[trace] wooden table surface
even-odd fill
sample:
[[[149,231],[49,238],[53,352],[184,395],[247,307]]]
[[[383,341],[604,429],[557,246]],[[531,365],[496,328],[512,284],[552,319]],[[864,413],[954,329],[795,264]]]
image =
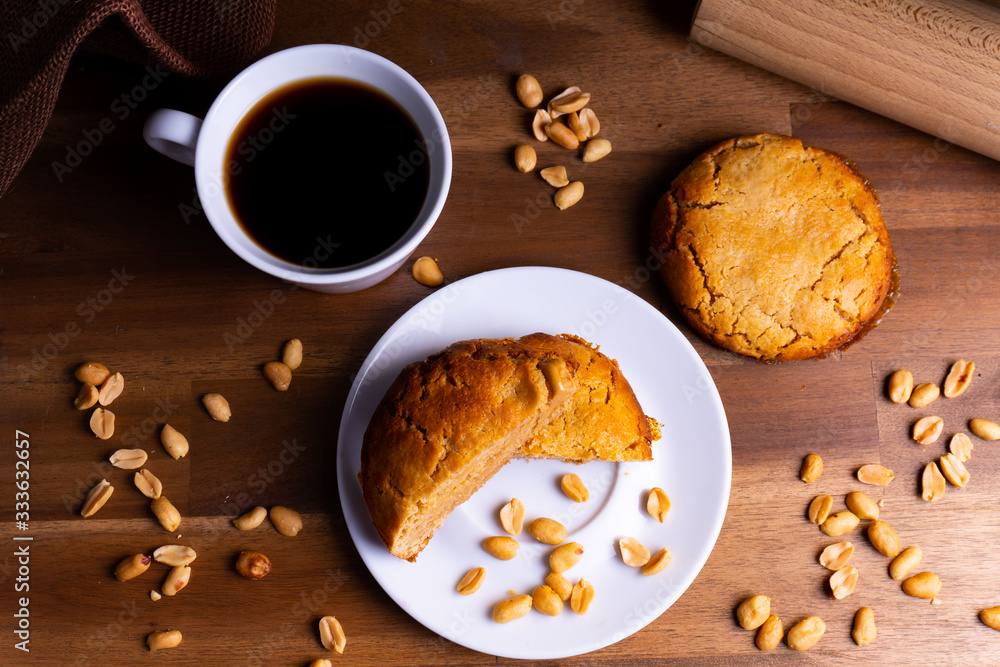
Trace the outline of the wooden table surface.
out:
[[[919,499],[921,466],[945,452],[944,440],[923,448],[908,438],[909,425],[921,414],[937,413],[945,419],[945,437],[966,429],[969,417],[1000,418],[1000,326],[997,163],[699,46],[686,39],[694,3],[446,3],[442,2],[328,3],[290,0],[280,3],[271,51],[311,42],[359,44],[407,68],[437,101],[451,133],[455,173],[444,214],[416,252],[437,257],[449,282],[502,267],[541,265],[582,271],[625,286],[676,323],[708,365],[725,407],[732,438],[732,491],[722,532],[704,569],[680,600],[646,627],[612,646],[559,664],[710,664],[785,663],[994,664],[1000,662],[1000,635],[977,620],[978,610],[1000,604],[1000,448],[975,438],[970,484],[931,505]],[[144,68],[93,55],[76,59],[43,142],[0,205],[0,366],[2,373],[0,664],[304,665],[323,654],[314,622],[326,612],[343,619],[350,643],[333,664],[476,664],[517,662],[479,653],[434,635],[400,609],[370,576],[347,533],[335,479],[336,433],[353,376],[377,339],[407,309],[431,292],[402,269],[379,285],[352,295],[326,295],[297,289],[255,270],[227,250],[201,215],[192,214],[193,172],[147,149],[140,136],[143,120],[162,105],[202,114],[225,81],[192,81],[169,75],[126,112],[114,102],[141,85]],[[899,265],[902,297],[880,326],[859,344],[823,360],[765,365],[712,348],[692,334],[648,269],[647,223],[656,200],[687,162],[718,139],[764,131],[788,133],[852,157],[877,188]],[[512,146],[524,140],[527,114],[513,97],[513,80],[521,71],[537,75],[548,95],[574,83],[588,90],[614,152],[602,162],[569,167],[587,183],[583,202],[562,213],[551,205],[549,186],[512,168]],[[834,602],[815,557],[830,540],[804,519],[808,502],[818,493],[842,494],[861,487],[884,503],[883,516],[945,582],[938,605],[905,596],[859,528],[851,535],[862,580],[853,596]],[[828,633],[809,653],[797,654],[784,644],[765,656],[734,620],[734,609],[745,596],[765,593],[786,626],[812,613],[825,619]],[[115,404],[120,432],[109,442],[96,440],[75,408],[75,366],[93,359],[124,372],[127,390]],[[119,559],[176,540],[199,550],[191,585],[172,601],[150,601],[164,567],[124,585],[113,580]],[[967,394],[920,411],[888,402],[884,383],[892,369],[908,367],[919,381],[939,382],[956,359],[974,360],[978,371]],[[185,520],[176,539],[157,525],[126,471],[109,468],[107,454],[128,444],[143,448]],[[306,527],[296,539],[284,538],[267,525],[250,535],[232,530],[227,521],[248,505],[284,504],[302,512]],[[304,341],[307,357],[287,393],[277,394],[262,378],[260,368],[292,336]],[[30,441],[30,517],[27,530],[15,529],[16,433]],[[232,556],[250,543],[281,565],[265,581],[251,584],[233,573]],[[104,476],[118,488],[109,505],[88,521],[78,516],[84,492]],[[863,604],[874,608],[879,631],[876,642],[860,649],[850,639],[853,614]],[[165,420],[190,436],[191,454],[174,463],[157,443]],[[220,391],[233,403],[234,417],[226,426],[211,422],[197,400],[205,391]],[[144,636],[164,626],[184,629],[184,644],[171,652],[147,653]],[[864,463],[884,463],[898,478],[888,487],[862,487],[852,475]],[[69,173],[53,169],[101,123],[112,126]],[[29,597],[30,653],[18,651],[14,631],[20,596]],[[802,457],[814,450],[827,462],[821,480],[808,486],[797,479]],[[21,570],[15,550],[28,545],[31,561]],[[545,161],[563,156],[550,143],[539,148]]]

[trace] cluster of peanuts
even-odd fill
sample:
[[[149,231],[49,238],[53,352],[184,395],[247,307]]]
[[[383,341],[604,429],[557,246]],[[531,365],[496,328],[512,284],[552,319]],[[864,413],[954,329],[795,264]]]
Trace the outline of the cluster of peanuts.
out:
[[[588,107],[592,94],[584,92],[577,86],[570,87],[552,98],[544,109],[535,109],[542,103],[544,95],[537,79],[530,74],[522,74],[516,81],[516,95],[525,108],[535,110],[531,125],[532,134],[537,141],[544,142],[551,139],[553,143],[569,150],[575,150],[583,146],[582,161],[588,163],[597,161],[608,155],[612,149],[611,142],[604,138],[594,138],[600,131],[600,123],[594,111]],[[579,180],[570,182],[565,165],[557,165],[540,169],[540,175],[549,185],[558,188],[554,196],[554,203],[561,211],[579,202],[584,194],[584,184]],[[528,144],[520,144],[515,147],[514,164],[521,173],[528,173],[534,170],[537,163],[537,156],[534,148]]]
[[[892,402],[916,408],[924,408],[932,404],[942,394],[947,398],[956,398],[964,394],[971,384],[975,371],[975,363],[960,359],[952,364],[940,388],[936,383],[926,382],[915,385],[912,373],[904,368],[890,374],[887,384],[889,397]],[[971,476],[965,464],[972,458],[973,440],[964,432],[955,432],[949,440],[948,451],[937,459],[926,464],[921,475],[921,498],[929,502],[940,500],[945,495],[946,481],[958,488],[963,488],[969,483]],[[911,438],[920,445],[928,445],[935,443],[944,431],[944,420],[935,414],[919,418],[911,427]],[[973,418],[968,421],[969,431],[979,439],[986,441],[1000,441],[1000,425],[993,421],[980,418]],[[981,610],[979,616],[983,623],[993,629],[1000,631],[1000,606]],[[920,548],[912,547],[900,554],[900,559],[911,549],[916,549],[915,559],[920,560]]]
[[[531,594],[513,595],[495,604],[492,614],[493,621],[503,624],[526,616],[532,608],[545,615],[556,616],[562,613],[566,601],[574,613],[582,615],[588,611],[596,593],[593,584],[581,577],[575,585],[567,579],[564,573],[581,561],[584,553],[584,546],[576,542],[565,543],[568,532],[564,525],[550,518],[541,517],[529,522],[527,532],[539,542],[555,547],[548,556],[549,573],[542,584],[536,587]],[[500,509],[499,516],[501,526],[508,535],[487,537],[482,543],[483,550],[498,560],[510,560],[516,557],[519,545],[515,537],[521,534],[524,527],[525,507],[519,499],[513,498]],[[668,548],[663,548],[654,556],[635,538],[625,537],[618,542],[624,564],[642,569],[643,575],[648,576],[662,572],[673,558]],[[571,473],[562,476],[560,483],[563,492],[574,502],[587,502],[591,494],[578,475]],[[670,508],[669,498],[661,488],[657,487],[650,491],[647,501],[647,510],[652,517],[663,523]],[[462,595],[471,595],[479,589],[485,579],[485,567],[476,567],[469,570],[457,584],[456,591]]]
[[[775,649],[785,635],[782,623],[777,615],[771,613],[771,599],[764,595],[754,595],[741,602],[736,611],[737,621],[744,630],[757,630],[755,644],[761,651],[768,651]],[[787,642],[789,647],[797,651],[804,651],[813,647],[826,632],[826,623],[818,616],[808,616],[794,625],[787,633]],[[870,638],[863,636],[863,644],[874,639],[875,633],[874,618],[869,608],[862,608],[856,617],[855,626],[855,637],[857,642],[859,626],[864,633],[870,633]],[[861,627],[858,623],[859,618],[863,619]],[[862,614],[866,609],[868,613]]]

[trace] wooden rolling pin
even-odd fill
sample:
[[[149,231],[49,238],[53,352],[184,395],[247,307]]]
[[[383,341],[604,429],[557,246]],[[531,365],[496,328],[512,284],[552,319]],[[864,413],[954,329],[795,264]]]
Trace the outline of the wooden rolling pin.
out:
[[[697,43],[725,53],[1000,161],[1000,8],[974,0],[700,0],[690,34]]]

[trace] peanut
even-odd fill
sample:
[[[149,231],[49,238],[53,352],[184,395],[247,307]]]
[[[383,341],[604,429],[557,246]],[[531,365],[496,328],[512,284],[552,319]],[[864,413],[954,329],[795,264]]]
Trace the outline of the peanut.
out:
[[[181,545],[165,545],[156,549],[153,553],[153,559],[157,562],[165,564],[173,567],[190,565],[197,557],[196,551],[192,547]]]
[[[877,635],[877,629],[875,623],[873,610],[868,607],[862,607],[855,613],[854,623],[852,633],[852,638],[858,646],[864,646],[874,641]]]
[[[543,92],[539,83],[533,75],[529,74],[521,74],[516,81],[516,94],[519,101],[528,109],[532,109],[538,106],[543,100]]]
[[[894,475],[893,471],[883,466],[875,464],[868,464],[861,467],[857,472],[857,476],[858,480],[865,484],[881,486],[887,485],[894,479]]]
[[[890,564],[889,569],[889,573],[892,579],[897,580],[901,580],[905,577],[920,563],[922,556],[922,550],[918,547],[912,546],[903,550]]]
[[[571,150],[575,150],[579,147],[580,143],[574,132],[562,123],[557,121],[553,121],[544,127],[545,134],[556,144],[564,148]]]
[[[823,460],[818,454],[810,453],[804,459],[800,473],[800,479],[806,483],[811,483],[820,477],[823,470]]]
[[[333,663],[329,660],[325,659],[316,659],[310,663],[308,667],[333,667]]]
[[[102,406],[110,405],[114,400],[120,396],[124,389],[124,379],[121,373],[116,372],[108,377],[100,386],[98,401]]]
[[[573,587],[570,602],[571,609],[578,615],[582,615],[587,612],[594,598],[594,588],[591,583],[581,578]]]
[[[973,434],[984,440],[991,441],[1000,440],[1000,425],[995,422],[979,418],[974,418],[969,421],[969,427]]]
[[[237,518],[233,519],[233,523],[236,528],[240,530],[250,530],[258,527],[268,515],[267,511],[263,506],[258,506]]]
[[[963,433],[956,433],[951,438],[949,444],[949,451],[957,457],[960,461],[965,462],[971,459],[972,450],[974,446],[970,438]]]
[[[517,541],[513,538],[508,536],[493,536],[483,540],[482,547],[485,551],[494,557],[501,560],[510,560],[516,557],[519,545]]]
[[[91,489],[85,500],[80,514],[87,519],[98,511],[107,501],[112,495],[114,488],[106,479],[103,479]]]
[[[500,509],[500,516],[501,524],[505,531],[512,535],[518,535],[522,532],[523,522],[525,511],[523,503],[518,498],[514,498]]]
[[[588,108],[584,108],[579,111],[579,118],[582,128],[586,130],[586,135],[588,139],[594,137],[600,132],[600,123],[596,115],[592,109]]]
[[[79,410],[86,410],[97,404],[99,396],[98,389],[91,383],[85,382],[81,387],[76,399],[74,399],[74,406]]]
[[[842,510],[832,514],[820,525],[820,529],[826,534],[832,537],[843,535],[852,531],[859,524],[859,518],[851,512],[846,510]]]
[[[328,650],[333,650],[342,655],[346,646],[346,636],[340,622],[333,616],[325,616],[319,620],[319,630],[322,645]]]
[[[926,407],[940,396],[940,390],[936,384],[932,383],[923,383],[914,387],[908,402],[911,407],[918,408]]]
[[[476,567],[471,569],[465,574],[456,587],[458,593],[462,595],[469,595],[477,591],[480,587],[485,578],[486,570],[481,567]]]
[[[428,287],[436,287],[442,284],[444,280],[444,276],[435,260],[428,256],[422,256],[416,260],[412,268],[412,275],[417,282]]]
[[[153,601],[159,601],[162,597],[162,596],[158,591],[154,590],[150,590],[149,596],[152,602]]]
[[[291,371],[284,363],[276,361],[271,361],[264,364],[263,369],[263,374],[276,390],[284,392],[287,391],[292,380],[292,375]]]
[[[543,179],[550,185],[554,187],[560,188],[569,184],[566,168],[560,165],[541,169],[539,173]]]
[[[551,545],[557,545],[562,543],[566,539],[567,533],[566,527],[562,524],[554,520],[542,517],[534,520],[529,524],[528,529],[529,534],[537,540],[543,543]]]
[[[942,584],[938,576],[931,572],[922,572],[909,577],[902,582],[902,589],[904,593],[911,596],[926,599],[933,599],[940,592]]]
[[[564,210],[578,203],[582,198],[585,189],[582,181],[574,181],[557,191],[554,196],[554,203],[559,210]]]
[[[303,522],[299,513],[284,506],[276,505],[270,508],[269,517],[276,530],[283,535],[292,537],[297,535],[299,531],[303,528]]]
[[[668,566],[672,559],[672,555],[668,548],[664,547],[651,558],[643,567],[643,576],[650,576],[660,573]]]
[[[945,483],[945,479],[936,463],[932,461],[927,464],[924,469],[922,475],[922,498],[926,501],[936,501],[944,496],[946,488]]]
[[[818,526],[823,523],[829,515],[832,505],[832,496],[825,494],[815,497],[810,503],[807,514],[810,521]]]
[[[570,600],[573,586],[571,582],[564,576],[560,573],[554,572],[550,572],[545,579],[545,584],[549,586],[560,598],[564,602]]]
[[[859,573],[856,567],[851,566],[847,566],[834,572],[829,579],[830,588],[834,599],[843,599],[853,592],[857,584]]]
[[[122,582],[130,580],[142,574],[148,570],[151,562],[150,556],[143,554],[136,554],[121,561],[116,567],[115,572],[115,576],[118,581]]]
[[[972,376],[975,371],[975,363],[966,361],[960,359],[953,364],[943,384],[943,392],[946,398],[952,398],[960,396],[968,387],[971,382]]]
[[[924,445],[931,444],[937,441],[943,430],[943,420],[937,416],[925,416],[913,424],[912,431],[913,440],[920,444]]]
[[[834,571],[838,571],[844,567],[850,559],[854,552],[854,548],[852,543],[847,541],[838,542],[827,546],[820,555],[819,560],[820,564],[827,569]]]
[[[888,523],[878,520],[869,523],[867,532],[869,539],[874,547],[883,555],[890,558],[895,558],[900,552],[900,542],[898,536]]]
[[[994,607],[981,610],[979,614],[979,618],[984,624],[993,629],[1000,631],[1000,607]]]
[[[564,475],[561,479],[561,487],[565,494],[571,499],[577,502],[586,502],[589,498],[589,492],[579,476],[574,473]]]
[[[188,566],[177,566],[172,568],[165,579],[161,588],[161,593],[165,596],[174,596],[188,584],[191,576],[191,568]]]
[[[164,649],[176,647],[182,642],[182,635],[180,631],[172,630],[170,631],[157,631],[151,632],[147,637],[146,642],[150,651],[154,651]]]
[[[770,615],[760,627],[759,627],[755,641],[756,646],[763,651],[769,651],[775,649],[780,642],[783,636],[783,627],[779,618],[775,615]]]
[[[944,477],[952,484],[963,489],[970,480],[970,474],[965,466],[955,455],[949,453],[939,458],[939,464]]]
[[[825,633],[826,627],[825,623],[819,617],[811,616],[802,620],[791,628],[788,632],[787,639],[789,648],[798,651],[804,651],[813,647]]]
[[[506,623],[524,616],[529,612],[533,603],[532,595],[517,595],[498,602],[493,609],[492,616],[493,620],[498,623]]]
[[[133,470],[142,466],[146,461],[148,457],[145,451],[141,449],[119,449],[114,452],[109,459],[110,463],[116,468]]]
[[[134,483],[141,493],[147,497],[153,499],[160,497],[162,494],[162,484],[158,478],[145,468],[134,474]]]
[[[583,546],[576,542],[571,542],[562,545],[553,550],[550,555],[549,560],[551,571],[561,573],[573,567],[582,558],[584,551]]]
[[[627,565],[634,567],[640,567],[645,565],[649,560],[651,555],[648,549],[637,540],[631,537],[624,537],[619,540],[619,546],[623,562]]]
[[[756,629],[762,625],[770,615],[770,600],[767,596],[761,595],[754,595],[742,601],[737,608],[736,615],[738,622],[743,629],[748,630],[752,630]]]
[[[566,90],[555,97],[549,102],[550,114],[553,110],[561,114],[567,114],[578,111],[586,107],[589,102],[591,97],[590,93],[581,93],[579,88],[574,86]]]
[[[167,453],[175,460],[183,457],[189,452],[189,444],[186,437],[169,424],[164,424],[160,435],[161,443]]]
[[[552,588],[547,585],[542,585],[535,588],[532,593],[532,603],[533,607],[543,614],[551,616],[557,616],[563,611],[563,601],[557,593]]]
[[[290,339],[285,344],[283,348],[282,361],[290,370],[294,371],[301,365],[303,358],[303,347],[300,339]]]
[[[92,414],[90,421],[90,427],[93,433],[99,438],[103,440],[108,440],[114,435],[115,415],[109,410],[102,408],[96,408]]]
[[[255,580],[259,580],[268,574],[272,567],[271,562],[267,556],[260,551],[244,550],[239,553],[235,565],[236,571],[242,576],[248,579]]]
[[[905,369],[901,369],[894,372],[889,378],[888,389],[890,400],[898,404],[906,403],[910,399],[913,389],[913,377],[911,372]]]
[[[879,506],[866,494],[859,491],[852,491],[846,495],[845,502],[847,506],[859,519],[866,520],[877,520],[879,516]]]
[[[151,509],[161,525],[166,531],[173,532],[178,528],[181,522],[181,516],[179,512],[166,497],[161,495],[151,501]]]
[[[609,154],[612,150],[612,146],[611,142],[603,138],[597,138],[587,142],[584,148],[582,159],[583,162],[588,163],[596,162]]]
[[[552,123],[552,119],[548,112],[542,109],[537,109],[532,121],[532,132],[537,141],[547,141],[549,137],[545,131],[545,127]]]
[[[109,369],[103,364],[96,362],[86,362],[77,368],[74,373],[77,380],[83,383],[90,383],[96,387],[102,385],[110,375]]]
[[[214,420],[222,422],[228,422],[231,416],[231,409],[229,403],[221,394],[215,393],[207,393],[202,398],[202,402],[209,414]]]
[[[660,487],[655,487],[650,490],[646,505],[647,512],[655,519],[659,522],[663,523],[671,506],[669,498],[665,492]]]
[[[567,115],[566,123],[576,136],[581,143],[585,142],[589,137],[587,128],[581,118],[579,112],[573,112]]]
[[[534,170],[537,162],[537,158],[536,153],[533,147],[527,144],[520,144],[515,147],[514,156],[514,162],[517,169],[522,173],[528,173]]]

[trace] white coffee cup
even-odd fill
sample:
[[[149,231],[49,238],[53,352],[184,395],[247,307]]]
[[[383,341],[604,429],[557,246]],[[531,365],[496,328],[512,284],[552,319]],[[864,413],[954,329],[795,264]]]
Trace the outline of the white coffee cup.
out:
[[[220,238],[238,255],[255,267],[279,278],[317,291],[343,293],[364,289],[385,279],[404,263],[432,228],[442,210],[449,190],[452,170],[452,155],[448,132],[440,112],[429,95],[412,76],[390,61],[367,51],[343,45],[315,44],[295,47],[272,54],[251,65],[232,80],[217,97],[203,120],[181,111],[161,109],[149,116],[144,128],[144,138],[150,146],[167,156],[194,167],[197,192],[205,214]],[[225,158],[228,144],[241,119],[265,96],[296,81],[318,77],[330,77],[358,81],[378,89],[395,101],[410,115],[423,137],[427,149],[421,158],[428,160],[430,181],[426,198],[415,220],[402,237],[386,250],[365,261],[341,268],[324,268],[288,262],[265,250],[248,235],[231,210],[225,189]]]

